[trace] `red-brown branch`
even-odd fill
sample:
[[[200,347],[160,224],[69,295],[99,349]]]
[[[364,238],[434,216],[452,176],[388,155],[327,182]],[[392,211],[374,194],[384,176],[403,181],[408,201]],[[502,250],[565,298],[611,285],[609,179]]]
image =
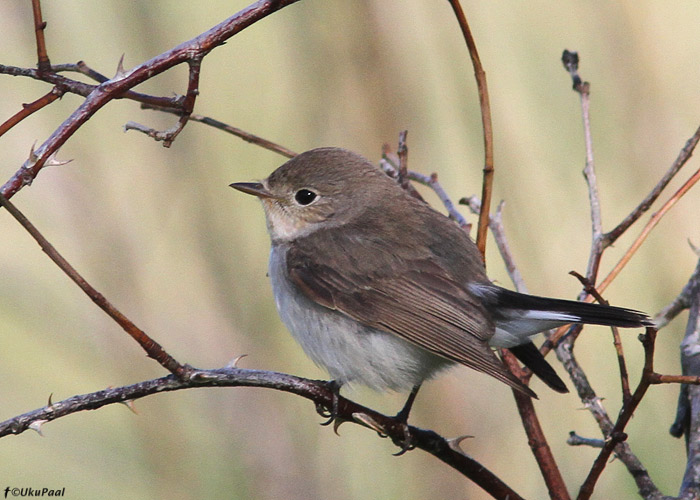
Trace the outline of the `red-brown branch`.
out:
[[[63,91],[56,87],[54,87],[50,92],[38,99],[30,103],[23,104],[21,110],[0,125],[0,136],[4,135],[7,131],[32,114],[63,96]]]
[[[108,102],[139,84],[179,64],[203,57],[209,52],[242,30],[263,18],[299,0],[260,0],[193,39],[151,59],[128,71],[123,75],[103,83],[95,88],[84,101],[54,132],[35,152],[36,159],[30,158],[22,166],[0,189],[0,193],[9,199],[24,186],[30,184],[42,169],[47,159],[71,137],[80,127]]]
[[[32,6],[37,50],[38,60],[37,66],[39,73],[46,73],[51,71],[51,66],[46,47],[44,33],[47,24],[42,17],[40,0],[32,0]]]
[[[484,161],[483,177],[481,201],[481,208],[477,230],[476,243],[483,259],[485,257],[486,239],[489,224],[494,172],[493,136],[489,97],[485,72],[481,63],[475,42],[459,0],[449,0],[463,34],[473,65],[478,90],[482,121],[485,154]]]
[[[169,371],[180,378],[184,378],[188,371],[188,367],[179,363],[173,358],[155,341],[118,310],[100,293],[81,276],[22,213],[16,206],[0,194],[0,203],[27,231],[37,242],[45,253],[58,265],[60,269],[72,279],[90,299],[124,329],[146,352],[148,356],[155,360]]]
[[[600,452],[579,491],[578,500],[586,500],[590,498],[598,480],[616,446],[626,440],[625,428],[650,385],[653,377],[654,346],[657,332],[655,328],[647,328],[645,334],[640,337],[644,347],[645,357],[645,362],[641,379],[634,393],[622,409],[613,429],[606,436],[605,444]]]

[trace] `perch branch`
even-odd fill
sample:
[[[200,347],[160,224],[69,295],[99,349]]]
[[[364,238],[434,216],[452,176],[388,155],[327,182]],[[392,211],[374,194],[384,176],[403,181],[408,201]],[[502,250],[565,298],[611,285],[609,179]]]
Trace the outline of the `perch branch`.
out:
[[[404,423],[353,402],[341,396],[335,396],[327,381],[311,380],[280,373],[231,367],[213,370],[192,369],[183,380],[172,375],[127,386],[107,389],[88,394],[79,395],[24,414],[0,423],[0,437],[12,434],[19,434],[29,429],[36,429],[45,423],[81,411],[97,409],[109,404],[124,402],[163,392],[202,387],[257,387],[268,388],[299,395],[327,408],[334,407],[333,398],[337,397],[337,419],[377,429],[397,443],[402,443],[406,436]],[[459,449],[459,439],[447,439],[430,430],[407,426],[413,445],[431,454],[473,481],[495,498],[523,499],[494,474]]]

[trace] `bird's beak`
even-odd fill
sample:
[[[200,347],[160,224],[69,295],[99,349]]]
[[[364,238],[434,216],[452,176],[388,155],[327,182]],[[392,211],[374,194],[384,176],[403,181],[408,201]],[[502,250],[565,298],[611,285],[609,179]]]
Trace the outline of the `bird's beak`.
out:
[[[245,193],[253,195],[260,198],[273,198],[274,196],[266,189],[262,183],[256,182],[241,182],[230,184],[230,187]]]

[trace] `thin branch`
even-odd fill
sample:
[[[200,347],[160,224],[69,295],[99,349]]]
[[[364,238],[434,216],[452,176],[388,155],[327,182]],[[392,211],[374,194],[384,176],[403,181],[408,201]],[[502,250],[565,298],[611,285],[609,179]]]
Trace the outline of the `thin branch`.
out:
[[[93,70],[83,72],[78,68],[85,63],[81,62],[74,64],[67,64],[52,66],[54,72],[40,73],[35,69],[10,66],[0,64],[0,74],[25,77],[53,84],[64,93],[71,93],[85,97],[89,96],[98,86],[67,78],[55,73],[59,71],[74,71],[88,75],[97,81],[106,82],[108,78]],[[183,97],[162,97],[149,95],[128,90],[112,97],[116,99],[127,99],[156,106],[169,107],[177,109],[181,108]]]
[[[654,316],[654,321],[658,329],[664,327],[682,311],[690,307],[691,300],[700,282],[700,259],[688,281],[678,296],[667,306]],[[694,249],[699,258],[700,256],[700,251]]]
[[[668,375],[664,374],[652,373],[649,378],[649,383],[654,385],[661,384],[679,384],[696,385],[700,385],[700,375]]]
[[[535,458],[549,492],[550,498],[560,500],[568,500],[570,496],[560,471],[547,440],[536,412],[532,398],[513,388],[513,395],[528,439],[528,443]],[[502,349],[501,353],[506,366],[525,383],[528,381],[523,378],[523,372],[514,355],[507,350]]]
[[[618,238],[622,234],[637,220],[647,211],[669,183],[687,162],[693,154],[695,148],[700,140],[700,126],[681,150],[678,156],[669,169],[662,178],[642,202],[622,221],[615,228],[604,235],[604,243],[606,247],[612,245]]]
[[[27,231],[35,239],[42,249],[58,266],[65,274],[73,280],[90,299],[124,329],[146,352],[148,356],[155,360],[169,371],[179,377],[183,377],[189,368],[180,364],[173,358],[157,343],[119,311],[100,293],[85,280],[46,239],[28,219],[8,200],[0,194],[0,203]]]
[[[75,396],[0,423],[0,437],[12,434],[19,434],[29,429],[36,429],[45,423],[81,411],[97,409],[110,404],[134,400],[154,394],[191,388],[210,387],[255,387],[268,388],[299,395],[321,406],[329,408],[333,406],[333,398],[337,397],[337,420],[351,422],[377,430],[397,443],[404,442],[406,435],[405,424],[340,396],[335,396],[327,381],[311,380],[275,372],[231,367],[213,370],[192,369],[183,380],[172,375],[127,386],[107,389],[88,394]],[[452,440],[444,438],[433,431],[408,425],[407,429],[413,445],[431,454],[473,481],[495,498],[523,499],[484,466],[462,452],[458,446],[459,439]]]
[[[650,385],[649,379],[653,373],[654,347],[657,331],[653,328],[647,328],[645,334],[640,337],[645,353],[645,362],[641,379],[631,398],[623,407],[613,428],[606,436],[605,444],[595,461],[586,479],[580,488],[577,500],[585,500],[591,497],[598,479],[608,462],[610,456],[618,445],[626,440],[627,436],[624,432],[626,426]],[[641,492],[646,497],[652,492]]]
[[[560,499],[566,499],[570,498],[567,488],[547,441],[536,413],[532,399],[523,395],[518,391],[512,390],[515,400],[531,450],[541,471],[551,498]],[[510,277],[519,292],[526,293],[526,286],[514,262],[505,234],[502,218],[503,200],[499,205],[496,213],[489,217],[489,226],[495,238],[501,256],[505,263]],[[501,355],[503,360],[510,371],[527,385],[533,373],[527,368],[521,368],[514,356],[508,351],[502,348]],[[473,213],[480,213],[480,202],[475,196],[463,198],[458,202],[468,206]]]
[[[650,233],[663,217],[700,179],[700,168],[674,193],[674,194],[650,219],[644,227],[642,231],[613,269],[597,287],[600,292],[603,292],[607,287],[617,276],[645,240]]]
[[[605,441],[601,439],[587,438],[580,436],[573,431],[570,431],[569,436],[567,440],[567,444],[571,446],[588,446],[596,448],[603,448]]]
[[[177,123],[170,129],[163,131],[156,131],[153,129],[149,129],[139,124],[132,122],[128,122],[125,126],[125,131],[134,130],[144,132],[157,141],[162,141],[164,147],[170,147],[175,139],[184,128],[187,123],[194,108],[196,98],[199,94],[199,81],[201,69],[201,56],[188,60],[189,70],[188,90],[182,106],[182,110],[178,113],[179,119]]]
[[[483,258],[485,258],[486,239],[489,222],[489,214],[493,187],[494,167],[492,122],[486,76],[479,57],[475,42],[459,0],[449,0],[463,34],[473,64],[479,97],[482,121],[485,154],[484,161],[482,192],[481,198],[482,202],[477,231],[476,244]]]
[[[297,153],[285,147],[256,135],[250,133],[238,128],[212,118],[196,114],[192,114],[188,117],[190,121],[198,122],[229,133],[245,141],[281,155],[287,158],[293,158]],[[142,104],[140,109],[154,110],[179,115],[180,111],[173,109],[157,107],[146,104]]]
[[[408,158],[407,160],[408,151],[406,143],[406,130],[399,133],[399,142],[396,154],[392,153],[391,148],[387,143],[383,144],[382,149],[382,156],[379,166],[385,173],[391,177],[405,190],[413,197],[425,203],[427,203],[413,185],[409,181],[410,175],[422,175],[408,171],[407,166]],[[406,173],[401,173],[402,167]]]
[[[51,91],[40,98],[30,103],[23,104],[21,110],[0,125],[0,136],[4,135],[9,130],[23,120],[35,112],[43,108],[58,99],[62,98],[63,92],[58,87],[54,87]]]
[[[123,75],[103,83],[90,93],[85,100],[54,132],[36,151],[36,160],[28,160],[0,190],[0,193],[9,199],[24,186],[30,184],[42,169],[47,159],[71,137],[74,133],[104,105],[135,86],[177,65],[205,55],[242,30],[274,12],[299,0],[260,0],[195,38],[157,56],[133,68]]]
[[[499,204],[495,213],[490,216],[489,223],[489,227],[496,242],[498,250],[505,265],[507,272],[517,291],[521,293],[527,293],[527,287],[521,274],[517,266],[505,233],[505,229],[502,217],[503,208],[505,207],[505,200],[502,200]],[[470,196],[459,199],[459,204],[468,206],[472,213],[476,214],[480,214],[481,201],[475,196]]]
[[[457,211],[454,204],[438,180],[438,174],[434,172],[429,175],[422,174],[414,171],[407,171],[407,177],[411,180],[417,182],[432,189],[438,197],[447,211],[449,217],[468,232],[469,232],[470,225],[459,211]]]
[[[620,337],[618,327],[611,327],[613,338],[613,343],[617,354],[621,383],[623,405],[627,402],[631,396],[629,381],[629,377],[624,356],[623,348]],[[609,305],[608,301],[604,299],[588,279],[575,271],[571,271],[570,274],[576,277],[584,287],[585,292],[595,298],[600,304]]]
[[[32,6],[37,50],[38,60],[37,66],[39,73],[43,73],[50,72],[51,66],[46,47],[44,33],[47,24],[42,17],[40,0],[32,0]]]
[[[399,134],[397,153],[399,163],[397,171],[398,175],[397,179],[400,185],[404,189],[408,189],[409,184],[408,173],[408,149],[406,141],[407,137],[407,130],[402,130]]]

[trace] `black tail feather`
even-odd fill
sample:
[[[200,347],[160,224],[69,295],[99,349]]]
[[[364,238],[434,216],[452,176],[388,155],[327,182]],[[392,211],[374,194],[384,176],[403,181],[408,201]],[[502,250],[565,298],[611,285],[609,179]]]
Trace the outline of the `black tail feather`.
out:
[[[537,348],[532,342],[528,342],[517,346],[508,348],[515,356],[548,386],[554,390],[561,393],[567,393],[569,392],[565,384]]]
[[[558,312],[575,316],[577,320],[572,322],[631,328],[640,327],[651,327],[655,326],[651,318],[646,314],[636,310],[619,307],[568,300],[548,298],[522,294],[498,287],[493,287],[493,291],[484,295],[487,300],[498,309],[506,310],[539,311],[545,311]]]

